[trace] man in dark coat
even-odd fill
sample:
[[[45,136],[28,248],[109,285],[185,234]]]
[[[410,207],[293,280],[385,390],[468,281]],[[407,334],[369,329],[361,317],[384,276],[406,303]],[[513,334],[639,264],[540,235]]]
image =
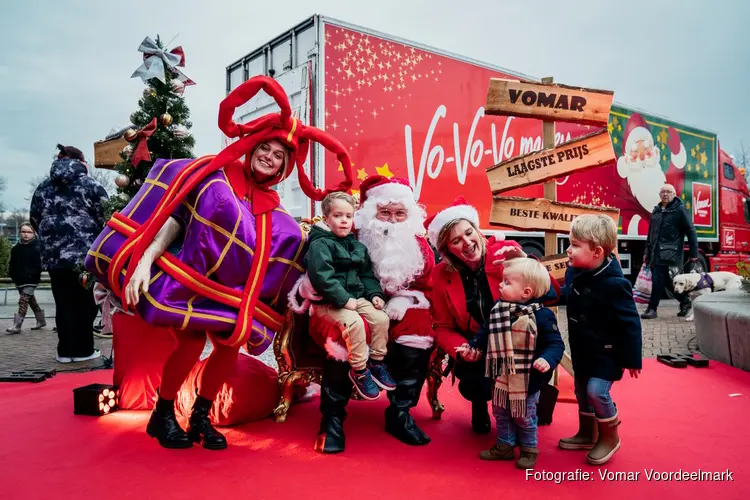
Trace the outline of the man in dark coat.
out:
[[[49,272],[52,290],[56,306],[56,323],[59,341],[57,351],[57,361],[63,363],[79,362],[99,357],[99,351],[94,348],[93,326],[98,310],[94,300],[92,290],[84,288],[79,281],[79,270],[89,249],[105,224],[103,202],[109,198],[104,188],[95,180],[88,176],[88,169],[81,151],[74,147],[58,145],[60,151],[56,160],[52,164],[49,177],[38,186],[32,198],[30,210],[31,222],[39,237],[42,253],[42,266]]]
[[[650,299],[647,309],[641,317],[645,319],[652,319],[657,317],[657,309],[662,295],[669,279],[669,266],[675,266],[679,269],[683,269],[683,257],[684,237],[688,237],[690,252],[690,262],[698,261],[698,247],[696,231],[686,208],[676,194],[675,188],[669,184],[665,184],[660,191],[661,203],[655,207],[652,212],[644,261],[645,265],[649,265],[652,270],[652,290]],[[684,316],[689,312],[690,302],[687,294],[676,296],[680,302],[680,311],[677,316]]]

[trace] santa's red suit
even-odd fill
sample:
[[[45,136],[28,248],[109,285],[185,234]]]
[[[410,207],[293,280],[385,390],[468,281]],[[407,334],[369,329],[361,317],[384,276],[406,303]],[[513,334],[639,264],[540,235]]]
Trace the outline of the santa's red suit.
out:
[[[617,161],[617,171],[620,177],[627,180],[627,192],[617,204],[621,211],[623,234],[647,236],[651,210],[660,203],[659,190],[666,183],[673,185],[679,197],[683,192],[685,179],[684,169],[687,158],[685,147],[680,140],[679,132],[672,127],[668,127],[666,144],[670,154],[670,163],[666,175],[661,166],[661,150],[655,144],[654,138],[645,119],[638,113],[633,113],[628,120],[623,135],[622,155]]]
[[[385,360],[396,383],[394,390],[387,392],[390,404],[385,411],[385,430],[404,443],[411,445],[426,445],[431,439],[417,426],[409,410],[417,404],[426,378],[435,335],[432,325],[431,298],[434,254],[423,234],[426,215],[423,208],[417,204],[411,188],[405,179],[389,179],[380,175],[366,178],[360,186],[361,205],[355,214],[355,225],[359,241],[367,247],[373,270],[388,300],[383,309],[391,319],[388,353]],[[322,417],[315,449],[320,452],[333,453],[344,451],[345,439],[343,424],[352,387],[349,375],[348,353],[341,334],[341,327],[325,320],[317,315],[311,315],[309,333],[328,353],[322,376],[320,409]],[[303,311],[306,304],[296,304],[296,288],[307,303],[317,297],[309,282],[304,276],[289,296],[291,307],[298,312]]]

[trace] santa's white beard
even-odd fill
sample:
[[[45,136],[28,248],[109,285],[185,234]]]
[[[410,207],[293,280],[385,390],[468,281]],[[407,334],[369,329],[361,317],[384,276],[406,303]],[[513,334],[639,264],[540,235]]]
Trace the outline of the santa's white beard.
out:
[[[416,227],[408,221],[401,223],[384,222],[374,218],[363,224],[359,231],[358,239],[366,246],[373,265],[374,271],[380,282],[381,286],[387,293],[392,294],[407,288],[421,273],[424,267],[424,259],[416,236],[420,233],[421,226]]]
[[[659,191],[666,182],[666,177],[659,163],[658,153],[653,158],[633,163],[628,162],[628,172],[627,177],[628,183],[632,192],[640,204],[646,209],[650,211],[655,206],[660,203]]]

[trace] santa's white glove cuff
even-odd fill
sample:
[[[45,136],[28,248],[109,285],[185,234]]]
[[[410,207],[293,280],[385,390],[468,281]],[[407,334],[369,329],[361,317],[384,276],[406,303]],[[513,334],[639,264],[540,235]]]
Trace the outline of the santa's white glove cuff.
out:
[[[394,321],[401,321],[403,318],[406,312],[413,303],[413,299],[409,297],[403,297],[397,296],[390,299],[385,306],[384,310],[390,319]]]
[[[307,274],[304,274],[300,281],[299,290],[299,294],[305,299],[313,301],[318,301],[322,299],[317,293],[311,283]]]

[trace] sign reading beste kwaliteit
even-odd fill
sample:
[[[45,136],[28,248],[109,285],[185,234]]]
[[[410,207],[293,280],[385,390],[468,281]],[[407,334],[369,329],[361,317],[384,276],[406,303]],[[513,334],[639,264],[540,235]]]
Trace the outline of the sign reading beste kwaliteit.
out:
[[[566,253],[543,257],[540,262],[544,265],[552,277],[556,280],[562,280],[565,276],[568,267],[569,259]]]
[[[597,167],[616,164],[617,159],[607,130],[603,129],[597,132],[578,138],[551,149],[547,149],[507,160],[487,169],[487,175],[493,195],[516,188],[530,185]]]
[[[571,222],[578,216],[586,214],[605,214],[612,218],[616,225],[619,220],[619,208],[599,207],[578,204],[554,202],[545,199],[494,196],[490,218],[490,224],[496,225],[507,226],[523,230],[538,230],[550,232],[569,233]]]
[[[507,115],[577,123],[589,125],[606,126],[614,96],[614,91],[591,89],[558,84],[544,84],[523,80],[518,81],[491,77],[485,107],[485,115]]]

